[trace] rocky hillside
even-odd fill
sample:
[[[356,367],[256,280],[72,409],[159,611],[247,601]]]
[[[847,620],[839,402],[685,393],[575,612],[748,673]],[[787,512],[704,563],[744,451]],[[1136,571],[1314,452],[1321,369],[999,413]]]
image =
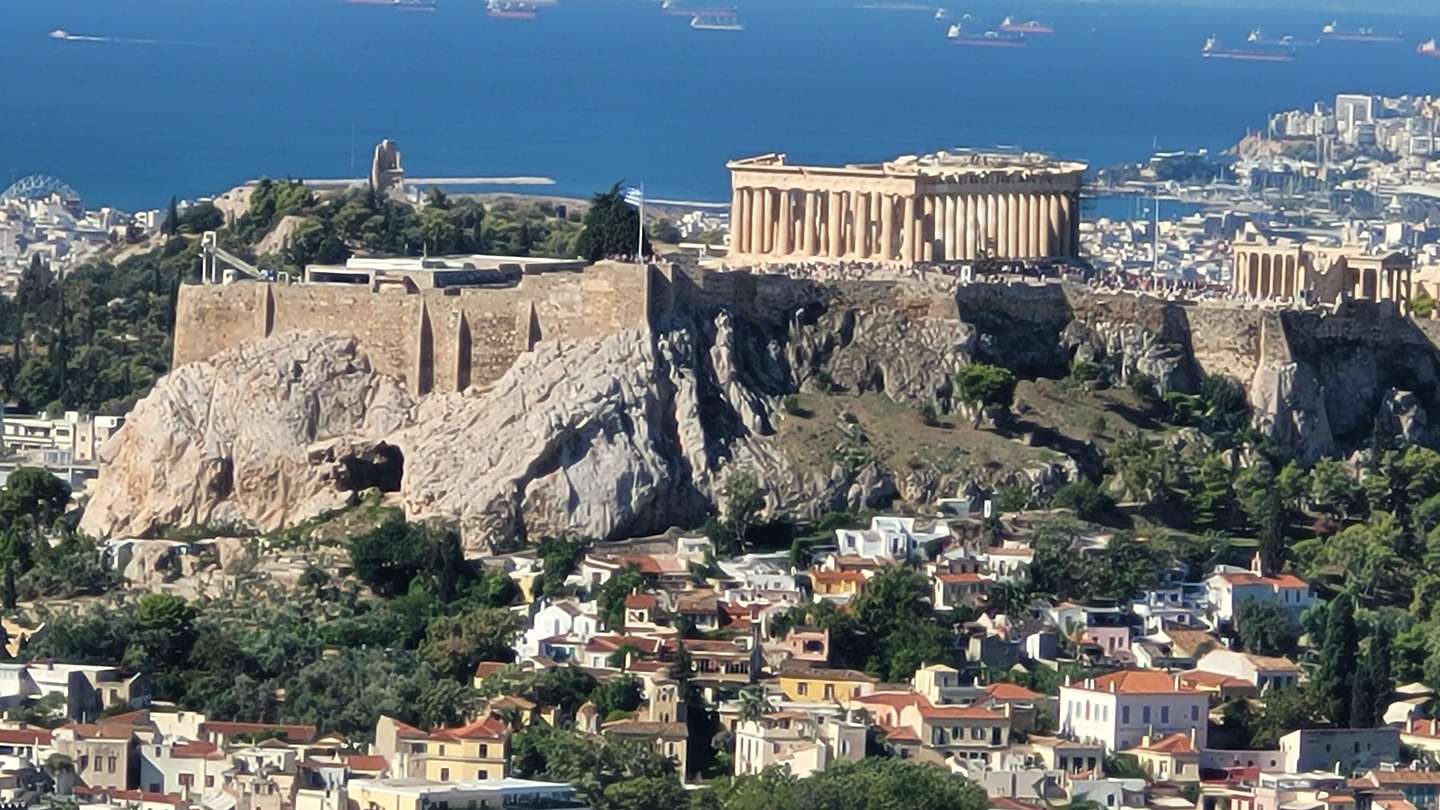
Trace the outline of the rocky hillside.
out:
[[[918,409],[927,402],[950,414],[953,372],[973,359],[1002,364],[1027,377],[1062,378],[1076,360],[1102,365],[1119,384],[1142,373],[1162,391],[1193,391],[1204,374],[1233,375],[1249,389],[1257,426],[1304,459],[1342,451],[1366,441],[1378,416],[1420,441],[1433,441],[1425,411],[1439,407],[1435,347],[1414,323],[1367,310],[1329,317],[1190,307],[1047,288],[973,286],[943,295],[921,285],[820,285],[767,278],[741,294],[721,288],[696,288],[678,299],[669,323],[580,343],[541,343],[489,389],[411,399],[399,383],[372,371],[362,349],[350,338],[313,332],[282,333],[176,370],[159,383],[104,452],[106,462],[81,526],[95,535],[152,535],[178,525],[232,523],[274,530],[342,505],[370,486],[394,493],[410,517],[458,522],[470,549],[559,531],[608,538],[699,524],[717,505],[730,474],[752,473],[765,494],[769,514],[803,518],[841,507],[875,506],[901,497],[917,505],[973,487],[1018,484],[1045,491],[1080,473],[1100,475],[1106,435],[1156,428],[1120,393],[1028,382],[1015,423],[1002,432],[977,430],[960,418],[922,425]],[[809,407],[796,407],[795,392],[803,392]]]

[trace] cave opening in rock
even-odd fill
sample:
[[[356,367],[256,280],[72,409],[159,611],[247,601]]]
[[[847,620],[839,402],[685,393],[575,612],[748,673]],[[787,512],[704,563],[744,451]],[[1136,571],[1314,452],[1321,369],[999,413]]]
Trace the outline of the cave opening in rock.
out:
[[[342,472],[341,489],[355,491],[376,488],[383,492],[399,492],[403,476],[404,462],[403,454],[399,448],[382,442],[367,452],[355,454],[342,460]]]

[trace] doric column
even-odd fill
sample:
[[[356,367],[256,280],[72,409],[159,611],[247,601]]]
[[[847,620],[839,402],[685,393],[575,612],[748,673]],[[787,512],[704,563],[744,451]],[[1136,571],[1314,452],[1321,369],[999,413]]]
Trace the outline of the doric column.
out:
[[[993,215],[991,205],[991,201],[988,195],[976,195],[975,200],[977,208],[976,252],[978,258],[983,255],[987,255],[991,248],[989,243],[988,232]]]
[[[927,195],[922,198],[922,212],[918,225],[917,238],[921,260],[925,262],[934,262],[933,241],[933,230],[934,200],[932,196]]]
[[[1067,194],[1061,197],[1060,250],[1062,256],[1073,257],[1077,252],[1077,246],[1073,239],[1072,219],[1075,215],[1072,197]]]
[[[779,190],[780,197],[779,208],[779,226],[778,230],[779,242],[776,252],[783,256],[792,254],[792,241],[794,222],[792,207],[792,192],[788,189]]]
[[[1033,228],[1029,194],[1017,194],[1017,224],[1018,236],[1017,255],[1028,258],[1034,256],[1031,244],[1033,233]]]
[[[896,254],[896,204],[895,195],[880,195],[880,261],[894,261]]]
[[[965,260],[973,260],[976,256],[975,233],[975,227],[977,219],[976,200],[973,195],[963,194],[959,197],[962,210],[959,224],[961,247],[961,258]]]
[[[827,229],[828,233],[827,248],[827,256],[831,258],[838,258],[843,252],[842,240],[843,236],[843,214],[841,208],[841,193],[836,191],[829,191],[828,196]]]
[[[1002,254],[1012,259],[1019,254],[1016,247],[1017,225],[1017,213],[1018,203],[1015,195],[1006,192],[1003,196],[1003,217],[1001,221],[1002,235]]]
[[[996,255],[1008,258],[1014,258],[1010,246],[1010,213],[1012,204],[1008,194],[996,194],[997,206],[995,244]]]
[[[955,228],[955,200],[953,195],[947,194],[937,199],[937,214],[940,220],[939,231],[937,237],[943,245],[943,256],[937,256],[937,260],[952,261],[956,258],[956,252],[955,243],[956,239]]]
[[[1012,256],[1018,257],[1022,254],[1021,245],[1021,235],[1022,221],[1020,207],[1020,195],[1011,192],[1009,196],[1009,221],[1010,225],[1009,246]]]
[[[907,266],[915,263],[916,259],[915,245],[916,241],[916,222],[915,199],[913,195],[906,195],[903,204],[903,211],[901,223],[901,259]]]
[[[1050,226],[1045,233],[1045,255],[1052,257],[1060,252],[1060,195],[1047,195],[1048,205],[1050,220]]]
[[[776,239],[776,222],[777,208],[774,189],[767,188],[762,190],[762,242],[761,251],[767,254],[773,253]]]
[[[763,225],[764,189],[756,188],[751,190],[751,200],[748,217],[750,222],[750,238],[747,249],[749,253],[758,254],[763,252],[764,240]]]
[[[1030,232],[1031,236],[1031,256],[1036,257],[1042,257],[1048,254],[1044,247],[1045,235],[1048,229],[1048,206],[1043,196],[1039,194],[1031,194],[1029,209],[1031,220]]]
[[[813,191],[806,191],[804,200],[802,248],[804,253],[808,258],[816,255],[818,194]]]
[[[854,231],[852,254],[857,258],[866,258],[869,254],[869,192],[854,192],[853,222],[852,226]]]
[[[741,244],[739,235],[743,216],[743,190],[735,187],[732,191],[732,203],[730,211],[730,245],[732,254],[740,252]]]

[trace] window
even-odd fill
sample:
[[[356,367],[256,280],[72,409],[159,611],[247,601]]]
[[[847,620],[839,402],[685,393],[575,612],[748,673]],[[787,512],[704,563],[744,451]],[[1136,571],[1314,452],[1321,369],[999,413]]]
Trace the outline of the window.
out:
[[[488,745],[482,743],[479,748],[479,757],[483,759],[484,758],[488,758]]]
[[[448,781],[450,778],[450,772],[448,768],[442,768],[440,771],[440,781]]]
[[[213,788],[215,784],[214,776],[208,776],[208,774],[205,778],[205,786],[208,788]]]
[[[1121,710],[1122,722],[1126,724],[1130,723],[1130,706],[1124,706]]]
[[[826,684],[824,688],[824,697],[826,700],[830,700],[834,698],[834,686],[831,684]]]
[[[1161,718],[1160,722],[1163,724],[1168,724],[1170,716],[1170,706],[1161,706]]]
[[[117,760],[115,756],[110,756],[108,759],[108,772],[113,773],[117,773]]]
[[[1147,724],[1151,723],[1151,708],[1149,705],[1142,707],[1142,723]]]
[[[1199,721],[1199,709],[1198,705],[1192,705],[1191,710],[1191,721]]]
[[[797,687],[797,693],[800,695],[808,695],[808,684],[805,682],[800,682]]]

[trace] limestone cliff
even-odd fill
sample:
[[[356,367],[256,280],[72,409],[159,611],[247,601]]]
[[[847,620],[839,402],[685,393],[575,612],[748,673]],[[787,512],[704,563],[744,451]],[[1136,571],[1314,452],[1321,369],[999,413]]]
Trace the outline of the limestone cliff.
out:
[[[1305,461],[1362,445],[1377,424],[1429,444],[1438,439],[1427,414],[1440,412],[1440,365],[1431,328],[1373,308],[1353,307],[1338,314],[1278,313],[1224,306],[1191,306],[1049,286],[972,285],[944,295],[922,285],[796,282],[781,278],[727,274],[673,290],[676,305],[663,322],[581,340],[541,340],[486,387],[410,399],[400,381],[376,372],[357,340],[318,332],[283,332],[178,368],[158,384],[103,452],[105,464],[81,526],[96,535],[146,535],[174,525],[234,522],[274,530],[343,503],[371,485],[396,493],[411,518],[457,522],[473,552],[500,540],[566,532],[608,538],[700,523],[717,506],[729,475],[748,471],[760,482],[768,514],[804,517],[840,507],[879,506],[898,496],[920,503],[976,486],[1027,480],[1038,491],[1050,491],[1081,470],[1097,473],[1101,461],[1092,442],[1034,425],[986,440],[1054,450],[1025,469],[978,463],[946,472],[868,459],[853,464],[833,450],[801,464],[777,437],[782,399],[793,392],[834,385],[851,392],[878,392],[909,407],[929,403],[949,412],[953,372],[973,360],[1001,363],[1023,375],[1063,376],[1076,359],[1105,363],[1123,379],[1144,373],[1163,391],[1194,391],[1204,373],[1232,375],[1247,385],[1258,429]]]
[[[82,530],[98,536],[146,535],[167,526],[236,523],[271,529],[296,522],[341,505],[352,491],[371,485],[393,460],[381,440],[408,423],[412,402],[395,380],[375,374],[353,339],[316,332],[302,332],[236,347],[207,362],[189,364],[169,373],[131,413],[123,429],[102,448],[102,472],[81,522]]]

